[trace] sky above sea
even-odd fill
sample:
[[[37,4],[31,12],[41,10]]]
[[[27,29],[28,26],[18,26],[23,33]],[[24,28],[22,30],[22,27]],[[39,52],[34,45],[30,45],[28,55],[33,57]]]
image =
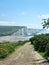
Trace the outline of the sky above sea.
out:
[[[27,26],[29,28],[39,28],[37,29],[42,28],[42,21],[43,23],[42,19],[43,19],[47,18],[45,19],[49,18],[49,0],[0,0],[0,26],[6,25],[7,27],[7,25],[10,26]]]

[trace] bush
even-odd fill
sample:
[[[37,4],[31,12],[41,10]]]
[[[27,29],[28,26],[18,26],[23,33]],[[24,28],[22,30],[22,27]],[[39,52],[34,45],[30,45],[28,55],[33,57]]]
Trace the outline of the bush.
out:
[[[6,49],[1,48],[0,51],[0,58],[5,58],[6,57],[8,53]]]
[[[32,45],[33,44],[35,48],[35,50],[37,50],[41,52],[45,52],[45,50],[46,46],[49,41],[49,34],[42,34],[40,35],[36,35],[30,39]]]
[[[33,43],[35,50],[43,54],[41,54],[41,55],[46,58],[47,58],[47,53],[49,50],[49,34],[39,34],[41,35],[36,35],[30,39],[32,45]]]
[[[45,50],[46,51],[48,52],[49,50],[49,43],[47,43]]]

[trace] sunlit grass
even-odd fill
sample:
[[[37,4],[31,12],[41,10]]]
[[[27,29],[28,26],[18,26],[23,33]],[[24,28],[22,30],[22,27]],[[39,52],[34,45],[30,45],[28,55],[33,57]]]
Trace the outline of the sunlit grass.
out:
[[[15,51],[15,50],[25,44],[25,42],[2,42],[4,43],[0,43],[0,59],[3,59],[4,58]]]

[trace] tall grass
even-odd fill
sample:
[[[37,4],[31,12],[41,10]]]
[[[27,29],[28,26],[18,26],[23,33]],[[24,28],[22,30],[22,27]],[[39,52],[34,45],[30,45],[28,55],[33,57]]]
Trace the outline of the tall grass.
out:
[[[6,57],[8,55],[15,51],[15,49],[16,49],[21,46],[25,44],[25,42],[2,42],[4,43],[0,43],[0,59],[2,59]]]

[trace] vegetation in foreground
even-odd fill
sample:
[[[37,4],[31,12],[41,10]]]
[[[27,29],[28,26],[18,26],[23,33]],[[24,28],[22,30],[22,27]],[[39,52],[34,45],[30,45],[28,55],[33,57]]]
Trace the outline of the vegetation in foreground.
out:
[[[0,43],[0,59],[2,59],[6,57],[8,55],[15,51],[15,49],[16,49],[21,46],[25,44],[25,42],[24,42],[18,41],[20,42],[6,42]]]
[[[36,35],[30,39],[32,45],[33,43],[35,50],[39,52],[43,57],[47,58],[47,53],[49,50],[49,34],[39,34],[41,35]]]

